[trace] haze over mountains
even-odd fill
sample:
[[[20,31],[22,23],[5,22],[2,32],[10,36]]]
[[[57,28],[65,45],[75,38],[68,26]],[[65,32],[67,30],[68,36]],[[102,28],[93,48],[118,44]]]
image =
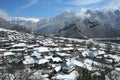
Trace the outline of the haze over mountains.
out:
[[[67,37],[77,38],[81,38],[102,37],[116,37],[120,36],[120,7],[117,8],[113,8],[99,9],[81,9],[80,11],[72,12],[65,12],[60,15],[57,16],[53,18],[46,18],[42,19],[30,17],[13,17],[9,20],[6,21],[1,19],[0,18],[0,26],[2,25],[1,23],[4,23],[1,21],[4,21],[4,22],[7,27],[9,30],[9,26],[8,23],[10,24],[21,25],[22,28],[27,27],[25,28],[31,32],[38,34],[51,35]],[[16,28],[17,29],[19,29],[17,25]]]
[[[18,24],[12,24],[4,19],[2,18],[0,18],[0,28],[8,29],[11,30],[15,30],[23,32],[29,32],[29,30],[24,26],[22,26]]]

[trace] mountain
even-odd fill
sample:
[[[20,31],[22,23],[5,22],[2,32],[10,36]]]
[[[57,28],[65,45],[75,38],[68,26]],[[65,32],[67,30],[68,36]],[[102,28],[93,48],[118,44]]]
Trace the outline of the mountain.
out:
[[[109,37],[120,36],[120,7],[116,8],[112,8],[98,9],[81,9],[80,11],[72,12],[65,12],[53,18],[45,19],[43,19],[33,18],[38,20],[36,22],[32,19],[33,20],[27,20],[31,18],[22,19],[18,18],[12,18],[14,19],[10,20],[10,23],[13,23],[18,24],[24,26],[31,31],[37,34],[55,35],[59,36],[72,37],[78,38],[85,37]]]
[[[64,28],[60,30],[59,31],[56,35],[59,36],[67,37],[74,38],[91,38],[102,37],[100,38],[105,37],[115,37],[120,35],[117,30],[116,30],[111,27],[106,25],[102,25],[97,22],[91,22],[91,23],[87,20],[85,18],[84,22],[82,22],[78,21],[68,26],[67,26]],[[87,21],[87,25],[86,23]]]
[[[13,24],[18,24],[22,26],[25,26],[28,30],[32,32],[37,32],[35,31],[39,28],[40,30],[40,26],[44,24],[47,24],[45,23],[49,20],[47,19],[43,19],[31,17],[10,17],[12,18],[8,21]]]
[[[24,32],[28,32],[30,31],[26,29],[26,27],[16,24],[12,24],[4,19],[2,18],[0,18],[0,28],[2,28],[6,29],[19,31]]]

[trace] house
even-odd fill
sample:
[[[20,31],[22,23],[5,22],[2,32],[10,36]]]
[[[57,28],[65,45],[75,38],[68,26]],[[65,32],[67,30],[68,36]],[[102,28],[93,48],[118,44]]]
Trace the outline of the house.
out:
[[[3,48],[4,48],[8,46],[5,44],[10,44],[10,41],[6,39],[1,39],[0,42],[0,47]]]
[[[47,55],[49,51],[49,48],[47,47],[37,47],[32,50],[37,51],[35,52],[39,53],[44,56],[45,55]]]
[[[56,52],[56,55],[58,55],[58,57],[64,58],[68,58],[72,55],[70,54],[68,54],[64,52]]]
[[[61,64],[62,68],[62,71],[67,74],[68,74],[75,70],[75,66],[70,60],[66,60],[68,61]]]
[[[34,64],[35,66],[35,68],[42,69],[47,67],[49,62],[49,60],[43,58],[41,59],[36,59]]]
[[[4,49],[0,49],[0,64],[2,64],[2,58],[4,57],[4,53],[8,50]]]
[[[4,60],[7,60],[9,62],[7,63],[12,63],[14,58],[15,58],[15,56],[16,54],[12,52],[4,52]]]
[[[28,45],[28,47],[27,45],[28,53],[33,53],[34,46],[32,45]]]
[[[100,73],[97,71],[93,73],[90,75],[96,79],[94,80],[101,80],[101,73]]]
[[[97,51],[97,48],[93,47],[89,49],[91,50],[89,51]]]
[[[62,61],[62,59],[58,57],[53,57],[52,60],[53,63],[61,63]]]
[[[27,51],[27,45],[24,43],[20,43],[12,45],[9,51],[16,53],[26,53]]]
[[[43,58],[40,53],[39,53],[36,51],[35,51],[31,54],[31,58],[32,57],[35,59],[39,59]]]
[[[57,64],[54,66],[54,68],[57,74],[58,73],[60,72],[62,68],[61,65]]]
[[[8,51],[5,49],[0,49],[0,56],[3,56],[4,54],[4,52]]]
[[[25,67],[29,67],[34,66],[35,60],[30,56],[24,56],[24,59],[26,60],[22,61]]]
[[[96,52],[90,51],[88,53],[88,57],[90,58],[94,58],[96,56],[95,53]]]

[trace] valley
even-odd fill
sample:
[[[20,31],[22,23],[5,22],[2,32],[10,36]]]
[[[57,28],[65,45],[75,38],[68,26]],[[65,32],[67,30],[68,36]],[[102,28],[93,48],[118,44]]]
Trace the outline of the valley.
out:
[[[0,39],[0,79],[3,80],[54,80],[62,80],[60,79],[67,80],[119,80],[120,76],[120,45],[118,42],[116,46],[116,43],[100,41],[99,43],[100,38],[98,41],[94,39],[83,39],[67,38],[61,37],[37,35],[28,33],[15,31],[11,30],[8,30],[0,28]]]

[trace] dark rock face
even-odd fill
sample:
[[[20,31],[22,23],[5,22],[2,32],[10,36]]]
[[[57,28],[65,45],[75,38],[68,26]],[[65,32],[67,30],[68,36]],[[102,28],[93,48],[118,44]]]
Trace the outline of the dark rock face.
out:
[[[113,37],[120,36],[120,35],[117,30],[116,30],[109,26],[105,25],[100,25],[99,23],[95,23],[93,24],[94,23],[90,24],[92,23],[85,25],[79,22],[77,22],[64,28],[60,30],[57,34],[59,36],[67,37],[76,38],[83,38],[88,37],[88,38],[103,37]],[[92,28],[91,26],[92,25]]]

